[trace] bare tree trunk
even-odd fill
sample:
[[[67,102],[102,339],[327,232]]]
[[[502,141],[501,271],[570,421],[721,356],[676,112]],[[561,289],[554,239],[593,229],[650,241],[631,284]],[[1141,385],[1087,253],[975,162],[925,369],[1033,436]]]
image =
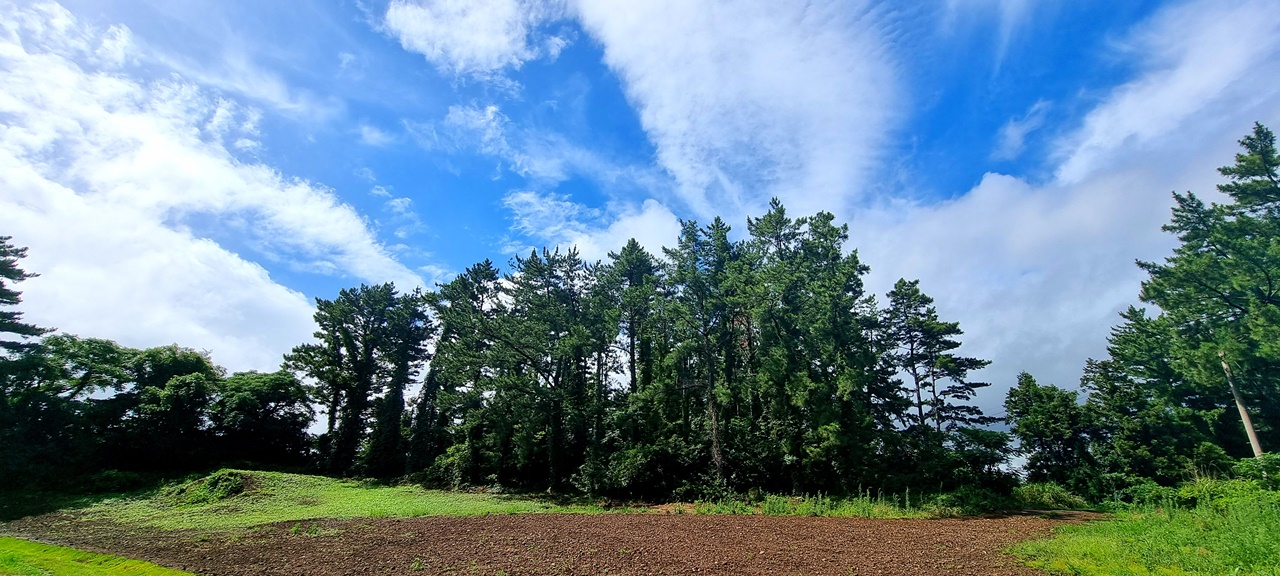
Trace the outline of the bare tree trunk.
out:
[[[1225,358],[1225,352],[1220,351],[1219,356],[1222,362],[1222,366],[1235,402],[1239,412],[1255,458],[1260,457],[1263,453],[1259,441],[1243,400],[1235,384],[1233,375]]]

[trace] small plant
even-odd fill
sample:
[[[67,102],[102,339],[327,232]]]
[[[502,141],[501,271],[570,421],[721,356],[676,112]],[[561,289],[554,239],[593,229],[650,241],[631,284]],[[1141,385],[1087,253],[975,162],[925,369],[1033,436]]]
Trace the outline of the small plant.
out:
[[[420,558],[416,556],[410,566],[410,569],[414,571],[422,571],[425,567]]]

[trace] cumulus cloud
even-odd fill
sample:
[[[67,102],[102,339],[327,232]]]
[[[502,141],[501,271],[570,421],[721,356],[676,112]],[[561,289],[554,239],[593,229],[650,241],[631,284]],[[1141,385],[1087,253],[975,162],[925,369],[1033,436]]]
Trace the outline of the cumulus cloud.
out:
[[[485,79],[498,79],[506,68],[519,68],[524,62],[544,56],[556,58],[567,42],[564,38],[540,33],[537,28],[542,24],[563,16],[563,5],[555,0],[392,0],[383,19],[384,28],[396,37],[405,49],[423,55],[442,72]]]
[[[420,276],[398,263],[374,237],[362,216],[322,186],[282,175],[271,167],[237,159],[224,142],[255,137],[261,114],[177,76],[143,83],[116,71],[125,34],[117,26],[102,32],[82,23],[56,3],[23,8],[0,6],[0,81],[6,88],[0,95],[0,228],[31,249],[29,268],[44,275],[24,288],[29,319],[69,331],[114,338],[131,345],[147,346],[170,342],[213,350],[216,359],[235,369],[274,367],[283,351],[310,336],[310,309],[305,297],[272,281],[263,268],[192,230],[232,226],[244,243],[264,257],[284,260],[302,268],[409,286],[421,283]]]
[[[603,45],[605,62],[620,78],[628,98],[638,110],[642,126],[657,149],[657,162],[677,179],[682,202],[697,216],[757,211],[775,194],[801,213],[825,208],[842,214],[866,187],[903,96],[877,13],[866,3],[825,1],[797,3],[756,0],[744,2],[624,1],[579,2],[575,8],[585,29]]]

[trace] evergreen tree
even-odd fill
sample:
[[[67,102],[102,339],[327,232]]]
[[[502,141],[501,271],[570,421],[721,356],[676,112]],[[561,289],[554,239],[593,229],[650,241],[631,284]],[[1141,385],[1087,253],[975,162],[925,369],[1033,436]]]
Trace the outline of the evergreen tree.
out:
[[[18,265],[19,260],[27,256],[28,249],[24,247],[20,248],[12,244],[10,236],[0,236],[0,307],[12,307],[21,303],[21,293],[15,289],[14,285],[39,275],[24,271]],[[0,335],[9,334],[17,336],[20,340],[12,340],[8,338],[0,338],[0,352],[16,352],[35,345],[27,339],[41,336],[51,331],[22,321],[22,311],[0,309]]]
[[[1093,460],[1089,450],[1089,436],[1092,430],[1090,413],[1078,403],[1077,393],[1051,386],[1038,384],[1030,374],[1023,372],[1018,375],[1018,384],[1008,391],[1004,406],[1012,434],[1020,441],[1019,452],[1028,458],[1025,467],[1028,480],[1036,482],[1054,482],[1081,492],[1088,490],[1093,468]]]
[[[988,424],[996,419],[985,416],[977,406],[958,403],[972,401],[977,390],[991,384],[967,380],[969,372],[984,368],[990,361],[951,354],[961,343],[953,337],[963,334],[957,322],[940,321],[932,299],[919,290],[919,281],[900,279],[888,294],[889,306],[884,313],[884,323],[897,349],[890,353],[894,366],[910,378],[907,392],[913,399],[914,417],[908,424],[919,429],[930,425],[939,433],[959,425]]]

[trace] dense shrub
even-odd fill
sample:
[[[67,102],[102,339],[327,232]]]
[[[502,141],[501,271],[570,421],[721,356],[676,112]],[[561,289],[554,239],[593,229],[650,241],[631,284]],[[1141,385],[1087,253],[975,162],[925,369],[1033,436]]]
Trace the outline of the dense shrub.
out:
[[[1235,464],[1233,470],[1237,477],[1257,482],[1261,487],[1271,490],[1280,490],[1280,453],[1267,453],[1258,457],[1241,459]]]
[[[178,503],[193,504],[206,504],[224,500],[251,490],[254,485],[253,473],[236,470],[223,469],[203,478],[191,481],[177,487],[168,495]]]
[[[1087,507],[1086,500],[1070,492],[1058,484],[1050,482],[1051,483],[1030,483],[1013,489],[1013,496],[1026,508],[1047,510],[1068,509],[1082,509]]]
[[[956,490],[935,496],[929,504],[935,507],[944,515],[951,515],[946,512],[953,512],[962,515],[975,515],[1021,508],[1020,503],[1012,497],[997,492],[993,490],[968,486],[963,486]]]

